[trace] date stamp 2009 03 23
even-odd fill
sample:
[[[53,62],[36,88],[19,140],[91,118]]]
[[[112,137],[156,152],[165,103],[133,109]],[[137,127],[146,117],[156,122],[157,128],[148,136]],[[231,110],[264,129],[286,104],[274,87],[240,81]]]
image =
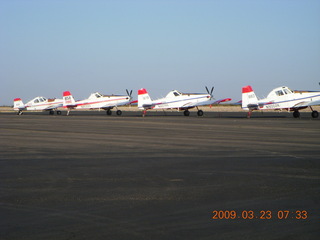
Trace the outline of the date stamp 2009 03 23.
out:
[[[306,220],[308,217],[308,212],[305,210],[296,210],[292,211],[286,210],[270,211],[272,210],[258,210],[260,211],[248,210],[237,211],[233,210],[213,210],[211,219],[215,220],[230,219],[230,220],[239,219],[249,220],[256,219],[266,220],[273,219],[287,219]]]

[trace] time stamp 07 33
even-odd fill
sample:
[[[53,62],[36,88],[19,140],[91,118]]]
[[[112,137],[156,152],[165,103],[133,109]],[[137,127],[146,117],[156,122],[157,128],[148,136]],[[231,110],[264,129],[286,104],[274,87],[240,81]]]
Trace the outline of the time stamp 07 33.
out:
[[[261,211],[247,210],[238,211],[232,210],[213,210],[212,213],[211,219],[215,220],[230,219],[230,220],[239,219],[249,220],[256,219],[266,220],[273,219],[281,219],[279,220],[288,219],[304,220],[308,219],[308,212],[305,210],[293,210],[295,211],[283,210],[274,211],[268,210],[259,210]]]

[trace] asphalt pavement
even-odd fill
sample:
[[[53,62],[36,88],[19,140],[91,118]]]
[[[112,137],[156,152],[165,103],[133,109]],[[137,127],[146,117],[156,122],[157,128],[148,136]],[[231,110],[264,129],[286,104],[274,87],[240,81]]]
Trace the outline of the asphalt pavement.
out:
[[[320,235],[319,221],[320,199],[320,135],[320,119],[311,119],[308,113],[303,113],[299,120],[286,113],[254,113],[251,119],[246,119],[244,113],[207,112],[204,117],[197,117],[194,111],[188,118],[181,113],[149,112],[146,117],[141,117],[140,112],[123,112],[122,116],[108,116],[102,112],[74,112],[69,116],[51,116],[45,113],[26,113],[20,116],[10,113],[0,113],[0,239],[47,239],[206,239],[317,239]]]

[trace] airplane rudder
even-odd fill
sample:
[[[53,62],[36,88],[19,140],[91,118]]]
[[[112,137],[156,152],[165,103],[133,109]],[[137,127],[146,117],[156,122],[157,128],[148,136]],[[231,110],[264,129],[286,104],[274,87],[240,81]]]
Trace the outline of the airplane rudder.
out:
[[[71,91],[64,91],[63,94],[63,106],[65,106],[75,103],[75,101],[71,93],[69,92]]]
[[[15,98],[14,101],[14,109],[17,109],[25,107],[24,106],[24,104],[21,98]]]
[[[256,97],[255,93],[250,85],[249,85],[242,88],[242,108],[248,108],[248,105],[253,103],[257,103],[258,102],[258,98]]]
[[[151,99],[146,89],[144,88],[142,88],[138,90],[138,108],[143,108],[143,105],[146,104],[150,103],[151,101]]]

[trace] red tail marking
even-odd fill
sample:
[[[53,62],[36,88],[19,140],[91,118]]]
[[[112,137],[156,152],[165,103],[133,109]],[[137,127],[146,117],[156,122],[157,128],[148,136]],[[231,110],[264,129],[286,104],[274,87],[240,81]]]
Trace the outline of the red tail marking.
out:
[[[148,93],[146,89],[143,88],[138,90],[138,95],[140,95]]]
[[[21,101],[21,98],[15,98],[14,101]]]
[[[242,88],[242,93],[246,93],[253,92],[253,90],[251,86],[246,86]]]
[[[63,93],[64,98],[66,96],[70,96],[72,94],[68,91],[66,91],[64,92]]]

